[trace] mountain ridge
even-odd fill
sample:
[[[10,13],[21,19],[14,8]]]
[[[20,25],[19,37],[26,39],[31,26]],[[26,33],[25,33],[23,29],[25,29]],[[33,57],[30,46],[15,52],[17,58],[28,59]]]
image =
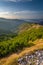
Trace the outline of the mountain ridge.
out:
[[[10,31],[8,32],[16,33],[14,32],[18,30],[20,25],[26,23],[33,24],[31,23],[35,24],[33,23],[43,25],[43,18],[42,20],[38,19],[31,19],[27,20],[19,19],[12,19],[0,18],[0,30],[4,31],[5,32]],[[2,33],[2,32],[1,31],[1,33]]]

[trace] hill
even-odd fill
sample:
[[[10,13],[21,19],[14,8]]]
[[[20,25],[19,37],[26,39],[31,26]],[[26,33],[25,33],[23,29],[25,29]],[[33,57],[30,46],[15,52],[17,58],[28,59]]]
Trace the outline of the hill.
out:
[[[13,37],[14,38],[7,39],[9,40],[4,40],[0,42],[0,59],[1,57],[0,61],[0,65],[18,65],[17,61],[19,57],[21,57],[25,55],[26,53],[30,53],[36,51],[34,50],[43,49],[43,26],[41,25],[35,24],[31,24],[25,23],[21,25],[20,24],[18,35]],[[3,59],[3,57],[4,57],[4,58]]]

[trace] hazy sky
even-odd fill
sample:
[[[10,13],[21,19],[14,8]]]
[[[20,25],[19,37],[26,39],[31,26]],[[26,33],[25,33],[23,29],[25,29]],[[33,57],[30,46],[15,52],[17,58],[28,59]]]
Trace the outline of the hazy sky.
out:
[[[0,17],[9,18],[13,18],[16,19],[14,18],[23,19],[43,19],[43,0],[0,0]]]

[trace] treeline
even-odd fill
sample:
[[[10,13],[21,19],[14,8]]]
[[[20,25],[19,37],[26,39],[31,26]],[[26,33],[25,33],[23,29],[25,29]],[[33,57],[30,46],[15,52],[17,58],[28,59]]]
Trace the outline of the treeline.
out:
[[[14,52],[16,52],[23,49],[25,47],[30,47],[34,45],[33,41],[35,41],[37,39],[43,38],[43,27],[38,27],[40,28],[31,28],[31,29],[26,31],[22,33],[17,35],[17,36],[12,38],[12,39],[0,42],[0,57],[3,57]],[[28,42],[31,40],[33,42]]]

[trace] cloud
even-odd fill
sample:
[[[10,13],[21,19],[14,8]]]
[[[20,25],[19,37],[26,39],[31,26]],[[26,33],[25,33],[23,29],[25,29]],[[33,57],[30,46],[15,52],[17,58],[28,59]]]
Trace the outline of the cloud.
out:
[[[43,19],[43,12],[41,11],[18,11],[16,12],[0,12],[0,17],[9,18],[13,18],[16,19],[14,18],[21,19]]]
[[[28,14],[32,14],[33,12],[33,14],[38,12],[34,11],[19,11],[17,12],[13,12],[13,14],[20,14],[22,15],[25,14],[23,15]]]
[[[38,13],[35,11],[18,11],[14,12],[6,11],[2,12],[4,11],[1,12],[0,10],[0,15],[10,15],[8,14],[13,15],[23,15],[27,14]]]
[[[22,2],[31,1],[33,0],[0,0],[1,1],[7,1],[16,2],[20,2],[21,1]]]
[[[8,15],[10,13],[8,12],[0,12],[0,15]]]

